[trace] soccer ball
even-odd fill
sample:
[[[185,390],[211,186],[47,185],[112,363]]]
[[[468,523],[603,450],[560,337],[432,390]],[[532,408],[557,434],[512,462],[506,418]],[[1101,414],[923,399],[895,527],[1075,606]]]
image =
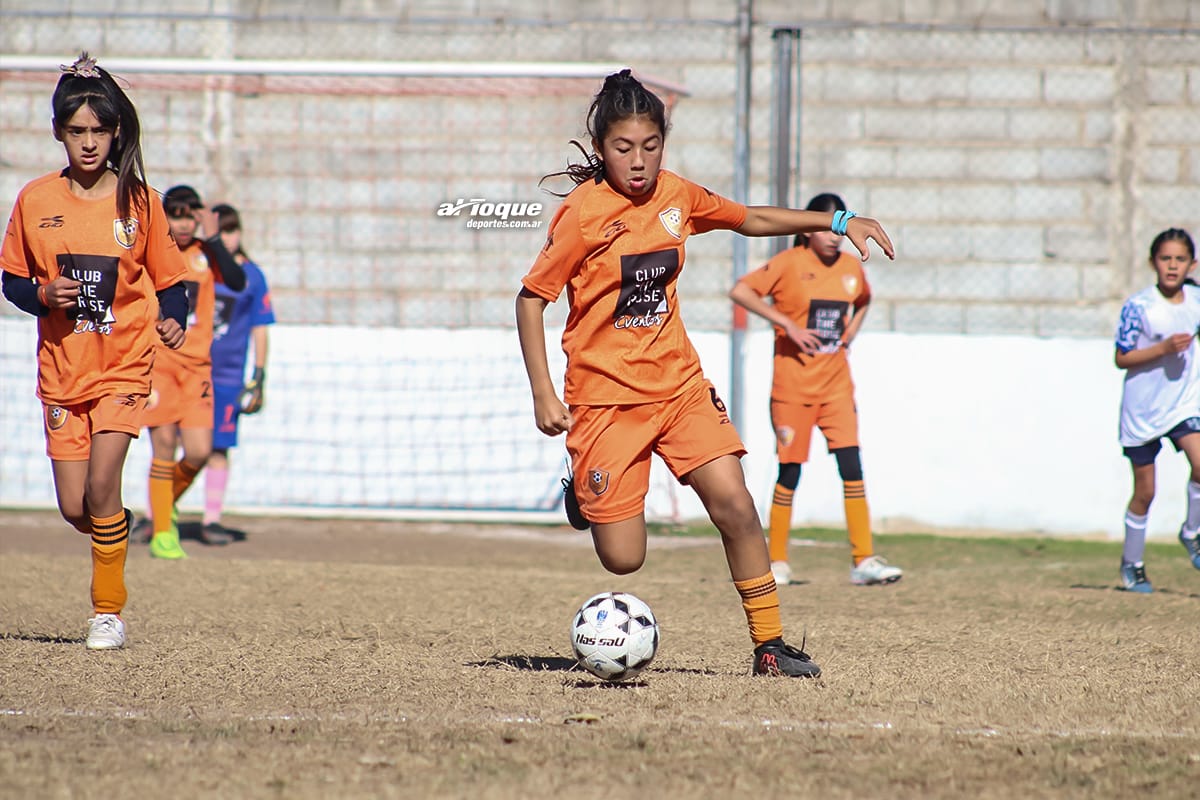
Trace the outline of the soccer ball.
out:
[[[654,616],[648,605],[634,595],[621,592],[603,592],[585,601],[573,618],[571,629],[571,644],[575,656],[582,667],[595,676],[608,681],[619,681],[634,677],[650,663],[655,655],[659,644],[659,628]]]

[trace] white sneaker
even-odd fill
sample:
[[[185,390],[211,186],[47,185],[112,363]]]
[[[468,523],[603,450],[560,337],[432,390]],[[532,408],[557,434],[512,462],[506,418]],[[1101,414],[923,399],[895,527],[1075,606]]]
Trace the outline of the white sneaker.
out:
[[[86,642],[87,650],[101,650],[122,648],[125,643],[125,633],[124,624],[118,615],[111,614],[98,614],[93,618],[88,619],[88,632]]]
[[[871,556],[866,558],[850,570],[850,580],[853,585],[876,585],[893,583],[901,579],[903,573],[901,569],[890,565],[881,556]]]
[[[792,572],[789,564],[785,561],[773,561],[770,565],[772,574],[778,586],[791,584],[792,579]]]

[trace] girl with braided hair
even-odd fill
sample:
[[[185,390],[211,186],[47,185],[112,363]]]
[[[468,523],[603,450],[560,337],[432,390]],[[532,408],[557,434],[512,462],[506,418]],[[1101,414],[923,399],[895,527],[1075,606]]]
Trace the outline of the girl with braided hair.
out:
[[[805,651],[784,643],[778,595],[757,510],[745,484],[740,458],[746,451],[714,386],[705,378],[679,313],[676,284],[684,262],[684,247],[688,236],[722,228],[753,236],[791,235],[832,229],[846,235],[866,259],[871,238],[892,258],[892,243],[877,221],[851,215],[737,204],[661,167],[668,125],[664,104],[627,70],[608,76],[586,115],[591,153],[575,141],[586,160],[543,179],[564,176],[576,183],[555,215],[545,244],[523,281],[515,304],[518,332],[533,396],[535,423],[545,435],[565,434],[575,477],[566,487],[567,514],[576,528],[589,528],[601,565],[614,574],[630,574],[644,564],[647,537],[644,510],[652,452],[660,455],[679,481],[695,489],[721,537],[733,582],[740,596],[754,646],[753,673],[815,678],[821,671]],[[562,400],[548,371],[543,312],[565,289],[570,308],[561,344],[568,358]]]
[[[43,404],[45,433],[60,513],[76,530],[90,537],[92,557],[91,597],[94,614],[88,621],[86,648],[96,650],[123,648],[126,630],[121,615],[127,596],[124,574],[131,514],[122,504],[121,476],[129,444],[138,435],[150,386],[150,374],[156,342],[174,350],[184,344],[188,301],[182,281],[186,270],[160,204],[152,198],[144,176],[137,111],[111,75],[85,53],[63,72],[52,97],[54,137],[65,146],[68,166],[27,183],[18,195],[0,252],[4,295],[19,308],[38,319],[38,395]]]

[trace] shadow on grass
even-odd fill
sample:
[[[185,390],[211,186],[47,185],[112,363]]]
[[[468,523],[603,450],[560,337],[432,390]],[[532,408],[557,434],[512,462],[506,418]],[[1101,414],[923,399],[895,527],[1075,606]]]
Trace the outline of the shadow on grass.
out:
[[[1123,593],[1136,594],[1120,586],[1097,584],[1085,584],[1079,583],[1073,584],[1068,588],[1101,591],[1109,591]],[[1200,600],[1200,593],[1179,591],[1168,588],[1156,588],[1151,594],[1161,594],[1175,597],[1179,597]]]
[[[72,637],[60,635],[19,632],[15,633],[7,632],[0,632],[0,641],[20,641],[44,644],[58,644],[79,645],[85,643],[86,637],[82,636]]]
[[[580,668],[573,658],[550,656],[506,655],[496,655],[480,661],[468,662],[464,666],[487,668],[509,667],[524,671],[578,672],[581,679],[578,684],[582,686],[587,685],[612,686],[620,685],[631,686],[641,685],[639,681],[612,682],[600,680],[593,680],[589,673]],[[650,667],[642,675],[661,673],[701,675],[719,675],[715,670],[691,668],[672,668]]]

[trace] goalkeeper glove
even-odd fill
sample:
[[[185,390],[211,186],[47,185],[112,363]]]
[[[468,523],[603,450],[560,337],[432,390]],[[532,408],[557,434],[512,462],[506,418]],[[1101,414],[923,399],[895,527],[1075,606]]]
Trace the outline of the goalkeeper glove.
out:
[[[241,413],[249,415],[256,413],[262,409],[264,401],[264,394],[265,372],[264,368],[256,367],[250,380],[243,388],[238,400]]]

